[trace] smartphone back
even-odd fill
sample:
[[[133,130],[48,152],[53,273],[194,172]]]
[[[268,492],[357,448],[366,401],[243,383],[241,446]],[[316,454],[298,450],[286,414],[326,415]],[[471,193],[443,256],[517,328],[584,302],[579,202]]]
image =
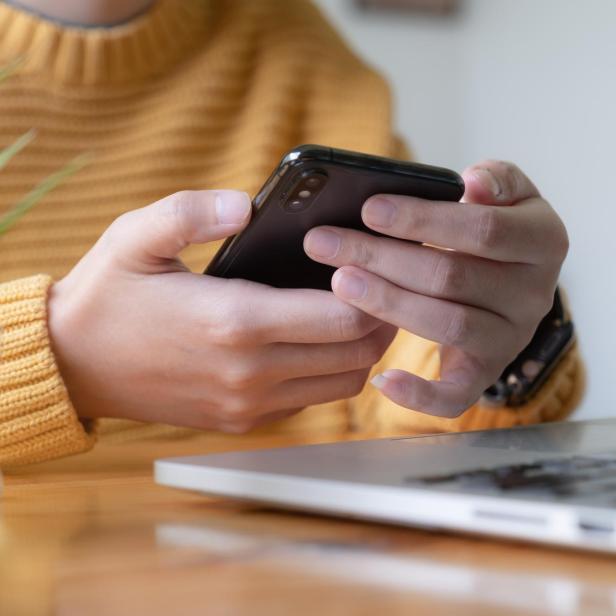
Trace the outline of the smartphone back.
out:
[[[459,175],[450,170],[317,146],[308,145],[299,147],[287,154],[254,199],[252,220],[245,230],[225,243],[214,258],[205,273],[221,277],[246,279],[281,288],[312,288],[329,290],[333,268],[313,262],[303,251],[303,240],[306,233],[315,226],[330,225],[361,230],[377,235],[364,225],[361,219],[362,204],[371,196],[380,193],[406,195],[441,201],[459,201],[464,191],[464,184]]]

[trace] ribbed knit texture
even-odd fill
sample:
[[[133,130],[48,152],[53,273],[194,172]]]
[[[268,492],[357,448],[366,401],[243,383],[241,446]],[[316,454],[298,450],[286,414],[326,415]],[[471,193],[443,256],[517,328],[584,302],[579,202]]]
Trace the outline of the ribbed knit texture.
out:
[[[24,463],[86,450],[94,439],[77,419],[54,362],[46,326],[45,299],[50,281],[66,274],[116,216],[182,189],[233,188],[255,193],[285,150],[306,141],[385,155],[402,155],[391,129],[389,92],[385,82],[353,55],[306,0],[160,0],[150,11],[128,24],[108,29],[62,27],[0,3],[0,63],[23,57],[25,62],[21,72],[0,86],[0,148],[34,126],[38,131],[36,141],[12,161],[1,177],[0,212],[5,210],[42,178],[79,153],[93,152],[94,162],[48,196],[0,241],[0,303],[1,309],[0,464]],[[565,376],[545,387],[540,407],[514,413],[472,409],[462,419],[447,423],[398,408],[369,387],[356,400],[312,407],[298,416],[259,430],[265,432],[311,431],[325,438],[352,428],[377,434],[478,427],[557,418],[569,411],[577,393],[576,361],[570,361]],[[435,345],[403,333],[385,357],[383,365],[402,367],[427,375],[439,372]],[[181,430],[109,420],[99,427],[103,438],[132,438],[190,433]],[[201,271],[219,244],[190,247],[183,258],[195,271]]]
[[[87,433],[71,407],[66,390],[59,375],[51,349],[47,333],[45,304],[50,279],[46,276],[35,276],[0,286],[0,347],[2,360],[0,364],[0,443],[2,460],[22,460],[32,462],[49,458],[50,452],[76,453],[90,447],[93,443],[93,436]]]

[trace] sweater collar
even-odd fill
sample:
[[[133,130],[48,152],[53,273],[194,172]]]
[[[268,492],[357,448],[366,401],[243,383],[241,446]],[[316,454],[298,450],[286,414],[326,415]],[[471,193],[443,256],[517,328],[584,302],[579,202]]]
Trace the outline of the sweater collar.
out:
[[[4,64],[19,57],[24,61],[20,72],[44,74],[54,83],[87,84],[133,83],[161,73],[184,57],[204,38],[209,20],[210,0],[158,0],[149,10],[128,22],[113,27],[84,27],[63,25],[4,3],[0,3],[0,63]]]

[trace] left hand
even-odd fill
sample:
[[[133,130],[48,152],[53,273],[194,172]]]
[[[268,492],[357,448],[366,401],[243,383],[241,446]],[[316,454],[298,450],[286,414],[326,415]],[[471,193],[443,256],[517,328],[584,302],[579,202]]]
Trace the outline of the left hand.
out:
[[[436,415],[456,417],[479,399],[483,391],[497,380],[504,369],[530,342],[539,323],[551,307],[560,269],[568,250],[568,237],[562,221],[530,180],[512,163],[485,161],[464,171],[466,191],[461,203],[435,202],[398,195],[377,195],[367,200],[362,209],[363,222],[370,228],[396,239],[377,237],[359,231],[330,227],[316,227],[305,236],[305,250],[312,259],[338,268],[332,279],[332,288],[337,297],[379,319],[442,344],[440,381],[429,381],[401,370],[387,370],[373,379],[373,383],[390,399],[403,406]]]

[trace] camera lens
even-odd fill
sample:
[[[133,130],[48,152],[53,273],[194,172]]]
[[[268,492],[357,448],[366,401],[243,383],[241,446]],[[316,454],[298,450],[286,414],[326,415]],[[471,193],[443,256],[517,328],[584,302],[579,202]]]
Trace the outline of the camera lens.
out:
[[[316,169],[310,169],[293,178],[294,182],[289,190],[281,195],[282,206],[288,213],[299,213],[311,208],[318,199],[319,194],[327,181],[327,175],[324,170]]]
[[[286,206],[289,211],[295,212],[299,211],[305,207],[305,204],[300,200],[292,200]]]
[[[305,182],[306,186],[310,188],[314,188],[318,186],[321,183],[322,179],[320,176],[312,176],[308,178],[307,178]]]

